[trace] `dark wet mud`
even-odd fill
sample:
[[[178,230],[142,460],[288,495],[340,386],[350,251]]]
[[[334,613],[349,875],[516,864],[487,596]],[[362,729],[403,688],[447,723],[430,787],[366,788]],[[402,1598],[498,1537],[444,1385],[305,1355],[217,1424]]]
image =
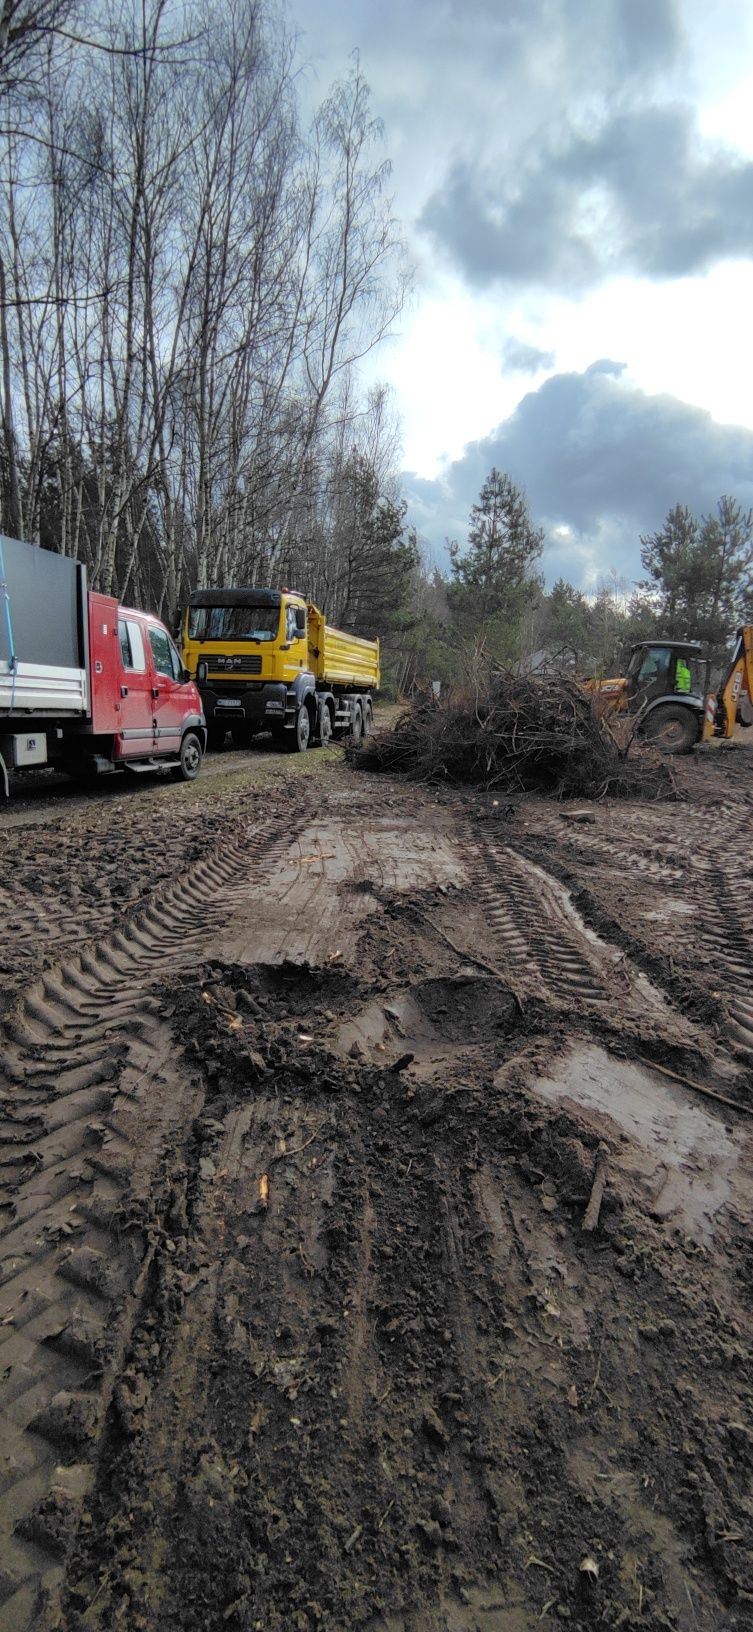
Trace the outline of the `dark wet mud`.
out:
[[[751,796],[726,761],[716,790],[736,844],[707,846],[709,772],[693,766],[682,831],[654,807],[594,806],[589,822],[532,802],[500,817],[491,801],[438,797],[346,773],[231,810],[177,842],[191,848],[131,867],[132,896],[102,931],[37,951],[20,937],[26,967],[9,998],[3,1044],[0,1535],[0,1627],[192,1632],[199,1628],[392,1632],[527,1632],[546,1626],[711,1629],[753,1627],[750,1076],[745,981],[734,979],[749,935],[739,863]],[[30,831],[2,836],[23,881]],[[56,923],[61,892],[39,888],[39,914]],[[682,961],[664,924],[693,921]],[[59,841],[76,879],[76,840],[61,814]]]

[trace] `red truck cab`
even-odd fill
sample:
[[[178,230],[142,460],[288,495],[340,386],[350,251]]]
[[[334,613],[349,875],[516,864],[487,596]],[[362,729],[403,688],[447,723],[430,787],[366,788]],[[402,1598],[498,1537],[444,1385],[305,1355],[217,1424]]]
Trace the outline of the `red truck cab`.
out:
[[[73,756],[72,770],[103,770],[128,765],[137,770],[163,766],[166,761],[179,777],[190,781],[198,772],[206,743],[206,730],[200,697],[166,628],[157,618],[137,610],[123,607],[111,597],[88,592],[88,646],[90,689],[90,718],[86,729],[68,740]]]
[[[197,776],[206,745],[206,726],[200,694],[164,625],[154,616],[120,605],[115,598],[88,590],[82,562],[0,535],[0,746],[0,794],[9,795],[9,773],[23,773],[47,766],[84,779],[127,767],[133,770],[161,769],[184,781]]]

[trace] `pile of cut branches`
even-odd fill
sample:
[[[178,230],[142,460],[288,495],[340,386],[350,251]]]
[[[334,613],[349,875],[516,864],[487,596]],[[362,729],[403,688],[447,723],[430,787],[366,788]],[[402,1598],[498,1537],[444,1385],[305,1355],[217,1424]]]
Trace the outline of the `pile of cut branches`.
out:
[[[480,693],[449,695],[442,699],[423,695],[414,700],[389,732],[371,737],[350,752],[350,761],[360,769],[388,772],[424,782],[473,785],[510,794],[518,792],[537,793],[560,799],[614,797],[677,798],[676,784],[669,765],[635,744],[621,748],[607,722],[595,718],[589,698],[575,682],[567,677],[520,676],[496,671]]]

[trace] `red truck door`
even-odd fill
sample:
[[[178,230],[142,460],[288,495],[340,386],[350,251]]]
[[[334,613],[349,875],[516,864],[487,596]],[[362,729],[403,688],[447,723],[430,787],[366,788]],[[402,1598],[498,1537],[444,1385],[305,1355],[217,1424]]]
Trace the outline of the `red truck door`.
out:
[[[152,691],[155,737],[155,751],[161,753],[180,750],[183,727],[186,715],[186,696],[182,661],[163,625],[150,621],[147,626],[153,668]]]
[[[154,750],[154,733],[153,680],[144,624],[135,614],[120,610],[118,620],[118,638],[121,661],[120,686],[120,744],[116,751],[119,758],[151,755]]]

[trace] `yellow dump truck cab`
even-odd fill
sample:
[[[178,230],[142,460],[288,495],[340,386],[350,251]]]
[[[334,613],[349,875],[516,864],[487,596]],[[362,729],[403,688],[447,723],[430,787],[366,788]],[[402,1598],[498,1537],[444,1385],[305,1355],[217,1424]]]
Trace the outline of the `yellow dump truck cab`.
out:
[[[221,746],[230,728],[236,745],[245,746],[255,735],[268,730],[284,745],[300,752],[314,742],[325,744],[334,736],[349,734],[357,737],[371,729],[374,692],[380,683],[379,641],[362,639],[327,626],[322,613],[298,592],[252,587],[194,591],[182,619],[183,661],[201,690],[211,748]]]

